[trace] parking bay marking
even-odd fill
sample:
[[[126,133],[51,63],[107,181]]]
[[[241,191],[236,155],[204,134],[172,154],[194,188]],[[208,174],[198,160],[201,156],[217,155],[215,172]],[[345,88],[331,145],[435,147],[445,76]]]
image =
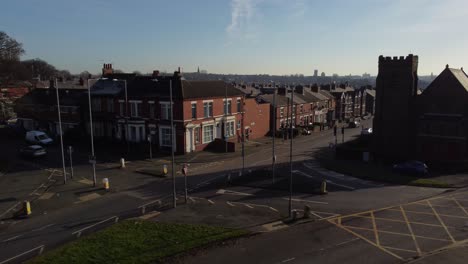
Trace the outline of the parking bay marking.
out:
[[[217,194],[226,194],[230,195],[247,196],[253,196],[253,194],[240,192],[228,190],[223,189],[219,189],[216,193]]]
[[[233,204],[238,204],[243,205],[247,207],[247,205],[248,205],[252,207],[260,207],[267,208],[273,211],[278,212],[279,212],[278,210],[270,206],[266,205],[257,204],[247,203],[238,202],[234,202],[230,201],[232,202],[228,202],[226,203],[230,205],[231,206],[236,206]]]
[[[346,185],[338,184],[330,180],[326,180],[326,182],[332,185],[333,185],[347,189],[352,190],[356,190],[354,189],[356,188],[352,187]],[[294,173],[300,174],[308,178],[317,178],[315,177],[314,177],[303,172],[298,170],[293,170]]]
[[[318,203],[316,204],[328,204],[328,202],[314,201],[310,200],[306,200],[293,198],[294,199],[291,199],[292,201],[301,202]],[[283,199],[285,200],[289,200],[289,198],[284,197]]]

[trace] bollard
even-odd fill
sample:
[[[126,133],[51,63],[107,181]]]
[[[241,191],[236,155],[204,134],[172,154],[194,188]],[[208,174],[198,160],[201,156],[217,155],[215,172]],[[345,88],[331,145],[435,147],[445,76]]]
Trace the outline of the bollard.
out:
[[[162,171],[164,176],[166,176],[168,172],[167,166],[165,163],[163,166],[163,171]]]
[[[320,189],[320,194],[325,194],[329,193],[327,191],[326,183],[326,180],[322,180],[321,186]]]
[[[120,166],[123,170],[125,167],[125,160],[126,159],[122,158],[120,160]]]
[[[23,202],[23,212],[25,216],[29,216],[31,213],[31,209],[30,202],[26,200],[26,201]]]
[[[311,216],[311,210],[310,206],[306,205],[304,207],[304,218],[310,218]]]
[[[104,189],[108,191],[110,187],[109,183],[109,179],[108,178],[104,178],[102,181],[103,185],[104,185]]]

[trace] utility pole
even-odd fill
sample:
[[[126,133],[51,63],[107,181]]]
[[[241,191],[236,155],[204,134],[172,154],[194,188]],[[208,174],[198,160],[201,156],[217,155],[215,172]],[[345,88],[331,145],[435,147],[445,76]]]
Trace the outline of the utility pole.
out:
[[[94,141],[93,130],[92,115],[91,96],[90,86],[89,81],[91,79],[87,79],[88,89],[89,110],[90,120],[90,127],[91,147],[91,152],[90,163],[92,164],[93,172],[93,187],[96,187],[96,161],[94,149]]]
[[[128,159],[129,151],[129,139],[128,132],[129,134],[128,125],[128,121],[129,117],[128,110],[128,96],[127,87],[127,83],[126,79],[123,79],[124,83],[125,101],[125,114],[126,112],[125,123],[126,128],[125,134],[126,138],[127,152],[127,157]]]
[[[276,110],[277,112],[276,103],[276,95],[277,91],[276,90],[276,85],[274,81],[273,83],[274,92],[273,95],[273,117],[272,136],[272,182],[274,185],[275,181],[275,166],[276,160],[275,147],[276,127]]]
[[[70,161],[71,176],[72,180],[74,175],[73,167],[72,158],[73,148],[74,147],[70,146],[68,148],[69,157]]]
[[[242,97],[241,101],[242,107],[242,122],[241,126],[242,144],[242,175],[244,175],[245,165],[245,143],[244,145],[245,139],[245,131],[244,124],[245,110],[244,106],[245,100],[244,102],[245,98],[246,97]]]
[[[67,180],[65,165],[64,151],[63,142],[63,135],[61,119],[60,103],[59,98],[58,85],[57,78],[55,78],[55,82],[54,82],[56,90],[57,104],[58,114],[59,128],[60,140],[61,146],[62,164],[63,168],[64,184],[66,184]]]
[[[152,146],[151,135],[149,135],[148,134],[147,139],[149,143],[149,151],[150,159],[152,159]]]
[[[292,124],[293,114],[295,115],[294,111],[293,110],[294,100],[293,102],[294,94],[294,85],[291,92],[291,113],[290,138],[290,172],[289,191],[289,202],[288,206],[289,210],[289,217],[292,217],[292,201],[293,181],[293,165],[292,161],[293,153],[293,128]]]
[[[174,154],[175,148],[174,150],[175,135],[174,131],[173,108],[172,83],[172,79],[169,80],[170,96],[170,101],[171,121],[171,151],[172,165],[171,163],[172,169],[171,171],[173,183],[173,206],[175,209],[177,205],[176,202],[177,198],[176,197],[176,190],[175,171],[175,167],[174,165],[175,161]]]

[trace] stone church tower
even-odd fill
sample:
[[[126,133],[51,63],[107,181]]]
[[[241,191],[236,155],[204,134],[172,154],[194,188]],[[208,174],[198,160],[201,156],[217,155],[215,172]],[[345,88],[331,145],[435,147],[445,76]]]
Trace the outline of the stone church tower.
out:
[[[416,127],[414,115],[414,106],[417,94],[418,77],[417,73],[418,61],[418,57],[411,54],[406,57],[379,57],[379,69],[376,84],[375,115],[373,123],[373,154],[378,159],[387,159],[400,158],[409,159],[414,156],[415,143],[416,139],[415,134]]]

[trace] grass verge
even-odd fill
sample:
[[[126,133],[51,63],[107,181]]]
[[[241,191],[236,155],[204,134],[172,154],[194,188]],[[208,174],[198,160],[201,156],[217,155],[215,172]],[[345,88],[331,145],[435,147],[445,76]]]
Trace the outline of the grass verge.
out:
[[[323,157],[317,158],[321,165],[321,166],[327,169],[362,179],[394,184],[418,186],[424,187],[447,188],[451,187],[451,185],[442,181],[425,178],[420,178],[401,174],[393,173],[390,168],[385,167],[378,164],[370,163],[365,163],[360,161],[346,160],[336,160],[329,157]]]
[[[248,234],[246,230],[231,229],[211,226],[163,223],[135,220],[128,220],[117,224],[102,231],[87,236],[58,248],[32,260],[30,263],[46,263],[50,264],[57,263],[159,263],[171,256],[185,252],[192,249],[228,239],[242,236]]]

